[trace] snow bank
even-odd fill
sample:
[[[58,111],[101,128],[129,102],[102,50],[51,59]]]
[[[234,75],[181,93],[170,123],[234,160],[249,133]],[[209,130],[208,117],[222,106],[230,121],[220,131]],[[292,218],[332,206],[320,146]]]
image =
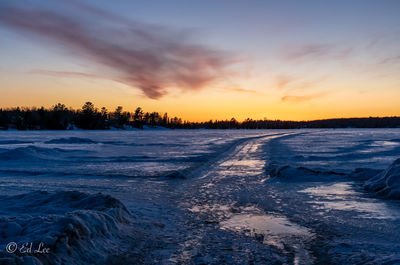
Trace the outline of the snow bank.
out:
[[[171,130],[171,129],[166,127],[160,126],[151,126],[145,125],[144,124],[143,129],[148,130]]]
[[[0,245],[0,264],[104,264],[111,262],[110,258],[120,253],[123,239],[127,237],[131,215],[123,204],[118,200],[110,196],[101,194],[89,194],[71,191],[64,191],[55,193],[41,192],[35,192],[14,196],[9,196],[0,198]],[[13,253],[8,253],[4,251],[10,242],[15,242],[19,246],[26,242],[32,242],[34,251],[42,242],[42,248],[49,248],[49,253],[39,253],[25,254],[17,250]]]
[[[30,141],[16,140],[0,140],[0,145],[6,145],[21,144],[30,144],[34,142]]]
[[[72,137],[68,137],[70,138],[59,138],[50,140],[44,143],[49,144],[93,144],[98,143],[90,139],[86,138]]]
[[[179,171],[174,171],[169,173],[168,173],[163,176],[164,178],[171,179],[185,179],[187,178],[186,174],[182,171],[183,172]]]
[[[55,148],[46,148],[34,146],[29,146],[25,147],[21,147],[5,151],[0,153],[0,160],[35,160],[50,159],[54,159],[67,152],[67,151],[61,149]]]
[[[365,181],[375,176],[383,171],[383,170],[378,169],[364,168],[356,168],[354,171],[349,174],[349,176],[352,180],[361,181]]]
[[[395,199],[400,200],[400,159],[396,159],[393,163],[388,169],[372,178],[366,181],[364,187],[368,191],[375,192],[380,195],[386,198],[391,199]]]
[[[337,179],[343,177],[345,174],[332,171],[323,171],[315,170],[304,167],[294,167],[286,165],[271,171],[269,175],[274,179],[286,181],[293,181],[298,182],[305,181],[325,181],[328,179]]]

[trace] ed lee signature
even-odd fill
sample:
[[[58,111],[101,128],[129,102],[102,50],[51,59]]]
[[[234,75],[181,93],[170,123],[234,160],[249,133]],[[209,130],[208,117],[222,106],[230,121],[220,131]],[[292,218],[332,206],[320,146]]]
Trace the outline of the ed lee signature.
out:
[[[6,251],[9,253],[13,253],[18,252],[22,254],[46,254],[50,253],[50,248],[46,247],[43,242],[40,242],[40,243],[36,245],[32,242],[26,242],[19,245],[15,242],[11,242],[6,245]]]

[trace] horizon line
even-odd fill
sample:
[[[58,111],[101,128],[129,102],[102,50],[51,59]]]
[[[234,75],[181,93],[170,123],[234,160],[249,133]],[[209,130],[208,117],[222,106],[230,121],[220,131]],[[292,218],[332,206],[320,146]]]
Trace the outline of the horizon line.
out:
[[[182,119],[182,121],[193,123],[205,123],[211,121],[228,121],[234,119],[238,122],[241,123],[249,119],[255,121],[261,121],[265,120],[270,121],[295,122],[310,122],[328,120],[335,120],[358,119],[366,119],[373,118],[377,119],[392,118],[400,118],[400,114],[395,115],[376,116],[372,115],[366,116],[354,116],[344,117],[342,116],[322,118],[312,119],[301,119],[303,120],[295,119],[281,119],[277,118],[273,119],[270,119],[266,117],[257,119],[258,118],[254,118],[248,117],[241,120],[237,119],[233,116],[229,118],[219,119],[214,119],[210,118],[202,120],[195,121],[188,119]],[[43,106],[37,107],[39,106],[26,106],[4,107],[0,107],[0,111],[6,111],[16,109],[18,108],[23,109],[28,109],[30,110],[35,109],[39,109],[43,108],[49,110],[59,104],[63,105],[69,110],[78,111],[83,108],[75,108],[70,106],[68,107],[62,103],[57,103],[47,107]],[[138,106],[134,109],[141,108],[144,113],[157,113],[161,115],[168,114],[168,111],[145,111],[142,107]],[[106,108],[108,115],[114,112],[118,107],[122,107],[124,112],[134,113],[135,110],[124,110],[124,106],[119,105],[113,110],[109,110]],[[99,111],[104,107],[95,107],[96,110]],[[180,118],[179,115],[171,115],[171,117],[175,117]],[[90,102],[89,100],[85,103]]]

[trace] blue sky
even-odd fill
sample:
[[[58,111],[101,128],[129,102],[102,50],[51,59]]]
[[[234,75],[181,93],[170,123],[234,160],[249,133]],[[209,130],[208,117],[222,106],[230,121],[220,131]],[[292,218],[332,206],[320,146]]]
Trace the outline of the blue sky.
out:
[[[392,98],[399,96],[400,57],[400,1],[153,1],[3,1],[0,6],[0,33],[2,37],[0,44],[0,79],[3,98],[0,105],[46,105],[61,101],[76,107],[91,95],[96,103],[112,108],[119,99],[124,104],[129,99],[147,107],[162,110],[166,108],[175,109],[176,113],[185,112],[190,113],[188,118],[201,119],[211,113],[219,113],[221,118],[234,111],[242,96],[257,108],[241,108],[235,112],[236,116],[253,115],[257,118],[265,116],[300,119],[307,118],[398,114],[397,102]],[[207,69],[194,67],[177,72],[163,70],[155,76],[145,78],[158,78],[156,92],[149,92],[136,73],[132,76],[126,76],[134,70],[104,63],[105,58],[93,59],[93,54],[76,53],[76,45],[54,35],[18,26],[23,18],[5,17],[6,11],[10,6],[16,9],[45,12],[66,17],[82,26],[92,37],[107,42],[107,34],[116,32],[121,24],[131,25],[158,37],[153,52],[157,53],[165,45],[173,44],[184,49],[196,47],[200,55],[190,59],[190,65],[206,65]],[[108,45],[120,45],[123,50],[135,51],[135,45],[142,45],[143,52],[155,43],[138,43],[136,39],[119,36]],[[223,97],[226,102],[226,107],[200,113],[202,109],[211,107],[196,103],[192,108],[181,101],[201,102],[211,96],[216,102]],[[349,102],[343,105],[324,106],[348,99],[357,100],[358,108]],[[19,95],[24,92],[33,94],[32,90],[42,96],[23,100]],[[113,99],[107,102],[105,85],[110,87]],[[72,88],[83,93],[72,98],[68,93]],[[270,106],[263,109],[260,97]],[[180,66],[188,65],[185,58],[181,58]],[[185,71],[185,79],[174,80]],[[83,78],[68,72],[90,75]],[[175,61],[166,63],[166,68],[175,65]],[[209,63],[219,61],[215,69]],[[50,87],[57,87],[57,93],[52,92]],[[171,55],[163,54],[158,59]],[[190,75],[194,80],[187,81]],[[379,104],[375,102],[378,96]]]

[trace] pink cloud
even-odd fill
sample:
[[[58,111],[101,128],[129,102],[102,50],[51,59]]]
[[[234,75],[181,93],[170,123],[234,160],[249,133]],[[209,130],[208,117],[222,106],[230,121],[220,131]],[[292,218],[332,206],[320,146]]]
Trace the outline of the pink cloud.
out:
[[[176,87],[186,90],[193,90],[200,89],[220,80],[227,75],[227,68],[235,62],[231,54],[213,49],[209,47],[191,42],[188,34],[168,28],[127,21],[106,11],[80,4],[75,0],[70,7],[82,7],[76,13],[71,14],[48,10],[42,10],[23,8],[16,5],[2,5],[0,9],[0,24],[18,31],[28,33],[40,39],[57,45],[72,56],[88,59],[95,66],[100,66],[108,68],[106,78],[120,81],[132,87],[140,89],[147,97],[157,99],[167,94],[168,87]],[[86,74],[67,72],[48,71],[47,74],[68,76],[76,76],[87,77]]]

